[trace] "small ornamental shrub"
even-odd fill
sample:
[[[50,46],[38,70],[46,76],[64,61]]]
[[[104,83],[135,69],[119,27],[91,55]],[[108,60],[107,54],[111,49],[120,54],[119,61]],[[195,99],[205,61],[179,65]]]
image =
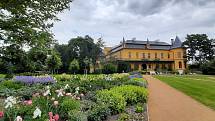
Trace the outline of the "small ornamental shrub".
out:
[[[116,121],[127,121],[129,118],[129,114],[123,113],[121,114],[120,115],[120,116],[118,120]]]
[[[88,117],[88,121],[102,121],[106,119],[110,114],[111,116],[111,111],[108,107],[107,105],[101,104],[102,105],[97,105],[90,111],[89,112]]]
[[[96,94],[98,104],[99,103],[103,103],[107,105],[108,105],[111,110],[113,114],[119,113],[124,111],[126,107],[126,101],[124,97],[120,94],[116,92],[107,90],[101,90],[103,91],[98,91],[97,96]]]
[[[141,113],[144,112],[144,105],[140,103],[138,103],[135,108],[135,112],[137,113]]]
[[[61,104],[61,110],[65,112],[68,112],[72,110],[75,110],[80,108],[80,102],[71,98],[65,98]]]
[[[6,81],[4,81],[0,83],[0,84],[6,88],[13,89],[17,90],[18,89],[22,88],[23,85],[18,83],[16,83],[10,80]]]
[[[148,92],[147,92],[146,88],[141,87],[137,86],[129,85],[123,85],[125,86],[120,86],[112,88],[110,91],[121,94],[124,97],[128,104],[135,104],[139,102],[146,102],[147,96],[148,96]]]
[[[69,112],[69,121],[87,121],[87,115],[84,113],[78,110],[72,110],[70,111]]]

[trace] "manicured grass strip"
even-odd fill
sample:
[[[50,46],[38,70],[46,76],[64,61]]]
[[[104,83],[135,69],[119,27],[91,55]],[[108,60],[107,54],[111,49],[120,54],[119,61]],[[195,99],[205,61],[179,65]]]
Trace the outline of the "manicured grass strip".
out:
[[[182,76],[166,76],[158,75],[160,76],[155,76],[155,77],[173,87],[177,89],[190,96],[198,101],[211,108],[215,110],[215,76],[196,75]]]

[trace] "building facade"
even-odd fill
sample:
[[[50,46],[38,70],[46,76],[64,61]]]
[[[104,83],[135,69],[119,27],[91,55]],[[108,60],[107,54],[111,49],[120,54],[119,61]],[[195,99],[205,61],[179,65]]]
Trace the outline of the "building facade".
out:
[[[121,62],[125,62],[129,63],[131,71],[132,70],[152,70],[156,71],[161,70],[185,70],[187,66],[186,65],[187,61],[186,60],[186,49],[182,47],[182,43],[180,39],[176,36],[176,38],[171,40],[171,44],[169,44],[165,42],[155,41],[148,41],[150,40],[144,41],[140,41],[135,39],[129,40],[125,40],[123,37],[123,41],[118,45],[114,47],[106,47],[104,48],[105,58],[108,60],[114,59],[116,61]]]

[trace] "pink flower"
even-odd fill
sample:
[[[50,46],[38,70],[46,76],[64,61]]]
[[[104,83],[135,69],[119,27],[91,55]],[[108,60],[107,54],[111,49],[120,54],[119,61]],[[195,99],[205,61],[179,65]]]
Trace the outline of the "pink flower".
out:
[[[69,93],[66,93],[66,96],[71,96],[73,94]]]
[[[2,111],[0,111],[0,118],[4,117],[4,112]]]
[[[32,105],[32,100],[26,100],[25,99],[24,104],[28,105]]]
[[[56,113],[54,117],[53,115],[54,120],[57,121],[59,120],[59,115],[57,114]]]
[[[59,119],[59,115],[57,114],[54,115],[54,117],[52,112],[49,112],[49,121],[58,121]]]

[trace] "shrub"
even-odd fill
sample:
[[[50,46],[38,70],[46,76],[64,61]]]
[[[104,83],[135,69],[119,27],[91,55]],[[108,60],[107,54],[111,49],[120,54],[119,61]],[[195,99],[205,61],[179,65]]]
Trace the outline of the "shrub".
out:
[[[140,103],[138,103],[135,108],[135,112],[137,113],[141,113],[144,112],[144,106]]]
[[[0,82],[2,83],[0,84],[7,88],[11,89],[15,89],[16,90],[22,88],[22,84],[16,83],[10,80],[6,81]]]
[[[109,116],[111,112],[107,105],[101,104],[102,105],[97,105],[89,112],[88,117],[88,121],[100,121],[104,120]]]
[[[69,121],[87,121],[87,115],[83,112],[76,110],[72,110],[70,111],[69,112]]]
[[[118,93],[122,95],[124,97],[128,104],[135,104],[139,102],[146,102],[148,94],[148,93],[147,89],[142,87],[130,85],[123,85],[125,86],[120,86],[112,88],[113,89],[109,90],[115,93]]]
[[[127,121],[129,118],[129,114],[123,113],[122,113],[117,121]]]
[[[116,113],[123,112],[125,110],[126,104],[125,98],[120,94],[113,91],[103,90],[102,91],[98,91],[96,96],[97,98],[97,102],[102,104],[103,103],[107,105],[108,105],[111,110],[111,111],[114,115]]]
[[[211,61],[201,65],[201,69],[203,74],[208,74],[215,75],[215,59],[213,60],[211,60]]]
[[[80,108],[80,102],[71,98],[65,98],[61,104],[61,110],[65,112],[68,112],[72,110],[75,110]]]
[[[111,63],[108,63],[104,65],[103,68],[103,73],[106,74],[112,74],[117,72],[117,66]]]

